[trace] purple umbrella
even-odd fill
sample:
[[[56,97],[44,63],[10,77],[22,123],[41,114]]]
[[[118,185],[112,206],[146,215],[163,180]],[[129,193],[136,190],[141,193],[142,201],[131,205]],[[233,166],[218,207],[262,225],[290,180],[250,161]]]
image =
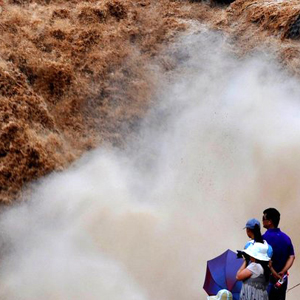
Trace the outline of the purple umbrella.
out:
[[[207,262],[207,267],[205,280],[203,288],[207,293],[209,295],[216,295],[220,289],[226,289],[232,292],[234,300],[239,300],[239,294],[242,286],[242,282],[236,280],[236,274],[243,262],[243,259],[238,259],[236,253],[229,249],[219,256]]]

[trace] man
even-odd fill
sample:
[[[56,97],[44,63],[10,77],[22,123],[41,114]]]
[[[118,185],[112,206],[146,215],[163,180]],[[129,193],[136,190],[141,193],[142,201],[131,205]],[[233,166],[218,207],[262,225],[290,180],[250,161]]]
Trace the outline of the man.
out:
[[[278,210],[274,208],[269,208],[264,210],[262,219],[263,227],[267,229],[263,237],[273,248],[272,265],[273,269],[276,271],[275,275],[271,277],[269,289],[269,300],[285,300],[286,293],[287,287],[287,279],[282,286],[277,289],[274,286],[277,280],[283,277],[287,272],[293,264],[295,257],[293,245],[289,236],[282,232],[278,227],[280,219],[280,214]]]

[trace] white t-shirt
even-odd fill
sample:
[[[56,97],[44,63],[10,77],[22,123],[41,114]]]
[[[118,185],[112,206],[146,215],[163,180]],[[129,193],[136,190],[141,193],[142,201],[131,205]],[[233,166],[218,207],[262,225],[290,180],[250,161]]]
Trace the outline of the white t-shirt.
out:
[[[265,273],[264,272],[263,267],[258,263],[252,262],[247,266],[247,270],[248,268],[252,273],[253,274],[249,277],[252,278],[256,278],[260,275]]]

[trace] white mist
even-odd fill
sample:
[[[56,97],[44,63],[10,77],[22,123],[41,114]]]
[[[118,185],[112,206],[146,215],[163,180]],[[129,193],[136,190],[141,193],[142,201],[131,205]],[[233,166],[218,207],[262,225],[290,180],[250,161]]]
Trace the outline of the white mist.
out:
[[[296,80],[287,76],[266,53],[239,60],[226,51],[227,42],[225,37],[203,29],[199,34],[181,38],[167,53],[178,67],[168,75],[157,74],[165,84],[160,89],[157,105],[149,115],[140,133],[140,139],[124,151],[99,149],[88,154],[66,171],[49,176],[37,184],[32,199],[2,214],[0,223],[2,254],[0,268],[0,298],[4,300],[72,300],[76,299],[135,300],[153,299],[158,300],[207,299],[202,288],[206,267],[206,261],[228,249],[241,249],[247,240],[243,227],[248,219],[254,217],[261,219],[263,209],[274,206],[282,212],[281,228],[291,236],[296,247],[300,240],[295,229],[299,227],[299,188],[298,180],[300,173],[300,90]],[[299,268],[297,260],[291,271],[290,287],[297,282]],[[295,290],[290,292],[289,299],[297,300]]]

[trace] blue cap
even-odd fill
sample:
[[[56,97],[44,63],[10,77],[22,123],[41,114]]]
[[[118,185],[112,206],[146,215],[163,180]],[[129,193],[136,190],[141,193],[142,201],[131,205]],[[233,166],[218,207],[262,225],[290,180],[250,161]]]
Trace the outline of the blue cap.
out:
[[[257,225],[258,225],[260,229],[260,223],[257,219],[253,218],[249,220],[248,220],[245,227],[244,226],[244,230],[246,228],[252,229],[253,230],[256,224]]]

